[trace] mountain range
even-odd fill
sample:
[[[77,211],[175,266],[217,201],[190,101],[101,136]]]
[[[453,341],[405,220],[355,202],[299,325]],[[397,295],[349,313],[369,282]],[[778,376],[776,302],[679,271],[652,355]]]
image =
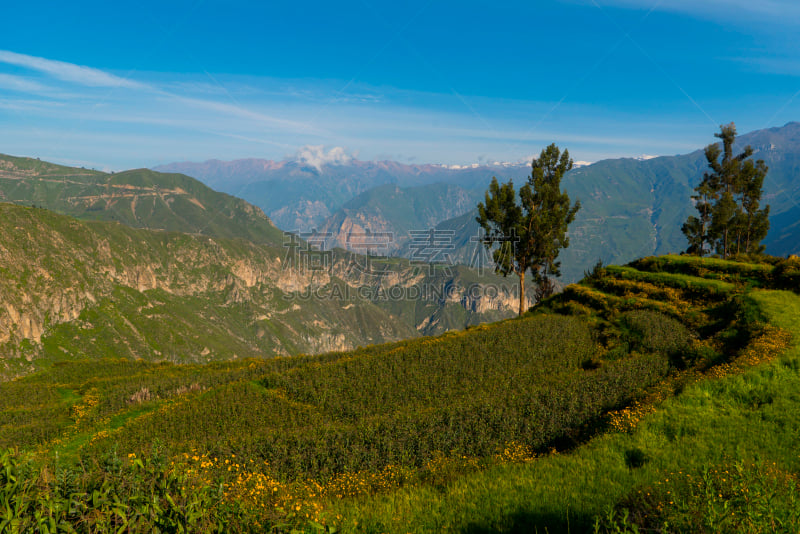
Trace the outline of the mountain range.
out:
[[[166,164],[153,168],[161,172],[176,172],[195,177],[211,187],[243,198],[263,209],[279,228],[290,230],[308,231],[322,227],[330,216],[360,194],[375,188],[389,184],[402,188],[439,184],[452,184],[467,190],[484,190],[493,175],[514,178],[524,175],[526,165],[482,165],[454,168],[442,165],[409,165],[391,161],[372,162],[352,160],[344,164],[313,165],[304,161],[274,161],[259,159],[246,159],[227,162],[215,160],[200,163],[186,162]]]
[[[332,235],[331,244],[347,246],[346,237],[352,230],[390,233],[394,236],[388,252],[411,258],[415,254],[410,231],[434,228],[456,246],[448,253],[458,261],[469,262],[481,253],[474,239],[480,232],[471,211],[484,194],[492,177],[523,183],[530,171],[530,164],[479,165],[456,169],[440,165],[406,165],[394,162],[363,162],[354,160],[344,164],[315,167],[301,161],[270,162],[263,160],[240,160],[232,162],[174,163],[158,169],[184,172],[223,190],[233,191],[265,210],[278,226],[288,229],[316,229]],[[690,197],[708,167],[702,147],[692,153],[643,159],[629,158],[612,159],[574,168],[561,182],[571,198],[581,200],[582,208],[570,229],[570,247],[561,253],[564,282],[575,281],[599,259],[607,263],[623,263],[645,255],[679,252],[687,248],[680,226],[694,210]],[[769,253],[784,255],[800,251],[800,179],[800,122],[791,122],[782,127],[754,131],[738,136],[737,148],[752,145],[755,159],[764,159],[770,169],[764,184],[764,202],[771,205],[771,230],[765,243]]]

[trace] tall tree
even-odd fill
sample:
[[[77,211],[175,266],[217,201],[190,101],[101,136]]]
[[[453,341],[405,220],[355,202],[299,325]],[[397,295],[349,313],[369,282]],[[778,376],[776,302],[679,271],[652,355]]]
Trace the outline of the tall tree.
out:
[[[568,194],[562,191],[560,186],[562,178],[574,166],[567,149],[561,154],[556,144],[551,144],[541,152],[539,159],[534,159],[532,163],[532,173],[527,184],[532,190],[530,205],[534,206],[532,227],[535,231],[534,260],[535,268],[532,270],[537,289],[537,300],[550,296],[554,291],[555,286],[552,277],[560,276],[560,262],[556,261],[561,249],[569,247],[568,227],[574,220],[580,206],[580,201],[571,206]],[[522,203],[526,205],[525,190],[520,190]]]
[[[567,150],[562,154],[554,143],[541,151],[540,158],[532,160],[532,172],[526,184],[520,188],[518,204],[516,191],[512,181],[500,185],[494,176],[485,197],[485,203],[479,203],[477,221],[486,232],[484,243],[487,248],[493,251],[496,271],[506,276],[513,273],[519,277],[519,315],[525,312],[525,275],[530,269],[537,284],[537,299],[549,296],[554,290],[552,276],[560,276],[560,262],[556,261],[561,249],[568,246],[567,230],[580,207],[579,201],[571,206],[569,196],[560,189],[561,177],[574,166]]]
[[[749,159],[753,154],[753,147],[747,146],[739,155],[734,155],[733,148],[736,135],[735,123],[722,126],[715,136],[722,141],[721,145],[714,143],[705,148],[705,155],[711,171],[705,173],[701,182],[695,189],[696,194],[692,196],[700,217],[690,216],[681,229],[689,242],[688,252],[703,255],[707,249],[714,250],[724,258],[736,253],[750,253],[763,251],[760,241],[767,235],[769,206],[760,209],[763,181],[768,170],[762,159],[755,162]]]

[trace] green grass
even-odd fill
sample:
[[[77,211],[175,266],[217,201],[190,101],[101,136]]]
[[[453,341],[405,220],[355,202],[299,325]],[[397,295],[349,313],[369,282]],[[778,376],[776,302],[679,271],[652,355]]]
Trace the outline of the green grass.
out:
[[[800,308],[797,301],[797,294],[789,291],[756,291],[751,294],[752,298],[761,305],[762,309],[769,319],[770,323],[787,330],[791,332],[800,339]],[[798,349],[797,347],[788,352],[785,358],[790,358],[797,355]]]
[[[80,395],[76,393],[73,389],[65,388],[59,388],[58,392],[61,402],[71,405],[70,406],[76,403],[81,399]]]
[[[674,288],[685,289],[709,289],[722,294],[729,293],[735,288],[734,284],[725,281],[709,279],[685,274],[662,272],[651,272],[639,270],[635,268],[627,266],[607,266],[606,271],[611,274],[618,277],[633,280],[637,280]]]
[[[125,411],[114,416],[109,421],[107,427],[110,430],[115,430],[124,426],[133,419],[143,415],[151,413],[160,407],[159,403],[151,403],[151,405]]]
[[[66,441],[52,447],[52,453],[63,458],[64,456],[68,459],[77,458],[79,450],[90,442],[97,432],[90,431],[74,434],[67,439]]]
[[[123,427],[133,419],[150,413],[159,408],[160,403],[154,402],[147,406],[127,410],[110,417],[107,422],[103,421],[92,429],[88,431],[79,431],[71,435],[64,441],[60,441],[57,445],[53,446],[51,452],[59,455],[62,459],[68,462],[78,458],[80,450],[97,437],[99,431],[112,431]]]
[[[763,258],[761,262],[755,263],[744,261],[732,261],[711,257],[701,257],[685,255],[667,255],[663,256],[647,257],[632,262],[632,266],[638,269],[656,272],[661,271],[698,276],[704,278],[722,280],[742,284],[769,286],[774,268],[775,259]]]
[[[778,360],[720,380],[707,379],[686,388],[679,396],[665,401],[654,414],[644,418],[634,432],[606,434],[570,453],[544,457],[527,464],[506,465],[463,477],[440,490],[428,488],[405,488],[390,494],[332,504],[334,509],[348,518],[344,531],[379,532],[438,531],[444,529],[460,532],[533,532],[582,532],[592,528],[596,518],[642,488],[656,487],[667,479],[689,473],[700,474],[706,466],[731,465],[734,460],[767,459],[796,474],[800,469],[795,440],[800,428],[800,345],[796,342]],[[764,291],[752,294],[772,323],[791,332],[800,341],[800,297],[790,292]],[[632,468],[625,463],[629,451],[641,451],[647,460],[642,467]],[[753,408],[753,398],[772,398],[772,402]]]

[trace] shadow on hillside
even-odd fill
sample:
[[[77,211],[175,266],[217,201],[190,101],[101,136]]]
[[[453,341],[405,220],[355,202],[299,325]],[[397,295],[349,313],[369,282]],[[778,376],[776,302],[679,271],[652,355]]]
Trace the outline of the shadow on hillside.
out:
[[[522,510],[503,518],[500,525],[494,527],[478,524],[471,524],[462,530],[462,534],[492,534],[497,532],[527,534],[575,534],[593,531],[594,518],[587,515],[576,515],[570,511],[569,516],[564,513],[555,513],[527,511]]]

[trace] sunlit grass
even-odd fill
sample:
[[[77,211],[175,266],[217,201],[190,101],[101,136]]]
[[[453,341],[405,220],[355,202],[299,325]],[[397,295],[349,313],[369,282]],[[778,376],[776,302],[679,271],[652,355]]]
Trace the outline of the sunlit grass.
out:
[[[710,466],[732,466],[737,461],[751,461],[755,458],[768,459],[790,473],[797,473],[800,466],[795,440],[800,426],[800,348],[796,342],[777,359],[722,379],[704,379],[688,387],[677,397],[664,401],[654,413],[645,416],[632,432],[607,434],[570,453],[547,456],[526,463],[505,465],[465,476],[438,492],[427,488],[405,488],[387,495],[331,504],[332,508],[349,519],[343,525],[346,531],[395,532],[449,530],[471,532],[529,532],[536,528],[541,532],[581,532],[593,528],[595,520],[612,507],[644,488],[658,487],[672,476],[700,475]],[[800,298],[790,292],[764,291],[752,295],[774,324],[788,330],[800,341]],[[631,458],[640,457],[641,466],[632,465]]]

